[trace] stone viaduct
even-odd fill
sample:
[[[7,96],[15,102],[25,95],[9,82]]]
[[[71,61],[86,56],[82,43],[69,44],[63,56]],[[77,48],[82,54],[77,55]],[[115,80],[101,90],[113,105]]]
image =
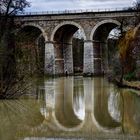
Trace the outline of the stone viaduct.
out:
[[[73,59],[72,40],[73,34],[79,29],[82,33],[84,40],[84,46],[83,61],[83,74],[88,75],[93,75],[102,74],[104,69],[102,65],[101,48],[106,46],[106,41],[109,34],[111,30],[120,25],[122,20],[128,21],[128,25],[132,24],[135,18],[135,11],[119,11],[97,12],[81,12],[74,13],[70,12],[46,14],[47,13],[26,15],[21,15],[17,16],[16,21],[22,23],[23,28],[28,27],[26,26],[37,28],[43,36],[45,40],[45,56],[44,60],[45,74],[52,75],[62,75],[67,73],[72,75],[74,73],[73,66]]]

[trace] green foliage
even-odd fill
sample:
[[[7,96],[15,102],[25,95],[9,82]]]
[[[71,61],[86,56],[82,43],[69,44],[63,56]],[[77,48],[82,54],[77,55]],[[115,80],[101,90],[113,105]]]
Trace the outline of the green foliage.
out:
[[[134,70],[133,72],[131,72],[127,74],[124,75],[124,79],[129,81],[137,79],[136,78],[136,74]]]

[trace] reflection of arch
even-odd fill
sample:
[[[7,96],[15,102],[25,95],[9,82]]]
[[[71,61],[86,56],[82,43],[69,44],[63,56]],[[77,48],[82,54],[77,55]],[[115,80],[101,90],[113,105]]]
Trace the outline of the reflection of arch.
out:
[[[95,115],[95,109],[96,107],[98,111],[98,100],[95,104],[95,94],[100,94],[100,92],[104,85],[102,83],[104,82],[102,78],[100,77],[101,78],[97,77],[93,77],[95,78],[90,79],[92,78],[84,78],[84,88],[86,104],[86,113],[87,111],[84,122],[86,123],[84,124],[88,124],[92,129],[94,126],[95,131],[108,132],[116,132],[120,131],[120,127],[114,127],[110,129],[107,127],[102,125],[98,120]],[[103,114],[100,114],[101,117],[104,117]]]
[[[98,28],[99,27],[104,24],[110,23],[115,24],[119,26],[120,24],[121,23],[115,20],[110,19],[108,20],[104,20],[96,24],[92,30],[90,36],[90,40],[93,40],[93,35],[94,37],[95,32]]]
[[[78,116],[75,113],[73,103],[73,77],[69,78],[63,78],[57,81],[57,94],[55,94],[55,111],[52,113],[55,124],[62,130],[67,131],[75,131],[81,129],[84,123],[84,121],[80,120]]]
[[[120,123],[119,123],[114,120],[113,119],[110,115],[108,108],[108,94],[110,94],[108,90],[108,87],[110,90],[109,83],[104,82],[104,79],[99,78],[95,78],[93,82],[94,82],[94,91],[96,91],[95,95],[94,93],[94,98],[93,103],[94,107],[93,110],[94,116],[92,117],[95,122],[96,122],[97,126],[100,126],[100,129],[105,131],[114,130],[118,129],[120,125]],[[103,120],[102,117],[102,116],[104,116]],[[100,86],[100,90],[99,88]]]
[[[69,93],[72,93],[73,87],[72,81],[73,81],[72,77],[66,77],[68,78],[61,77],[63,78],[59,78],[55,79],[55,84],[53,88],[52,87],[49,81],[48,85],[49,83],[49,86],[45,85],[48,95],[50,95],[49,92],[52,94],[52,89],[54,89],[53,92],[55,96],[53,96],[54,100],[49,99],[46,103],[48,103],[48,101],[51,101],[50,105],[51,104],[53,104],[55,101],[55,107],[53,106],[52,106],[52,110],[50,114],[49,114],[52,118],[49,123],[48,126],[52,129],[60,130],[65,131],[74,131],[85,130],[87,131],[93,129],[96,131],[107,132],[120,132],[121,130],[120,125],[118,126],[113,127],[109,128],[106,126],[102,125],[95,115],[94,116],[94,111],[95,109],[93,108],[95,104],[93,103],[95,102],[94,99],[95,91],[97,91],[98,92],[96,88],[102,88],[103,86],[101,83],[104,82],[102,78],[102,81],[99,80],[97,80],[101,78],[85,78],[83,79],[84,85],[84,100],[85,106],[84,111],[85,109],[85,116],[83,121],[82,118],[79,122],[78,117],[74,112],[70,111],[73,113],[72,118],[71,116],[69,116],[71,120],[73,117],[76,121],[76,124],[70,127],[59,118],[58,119],[59,115],[63,115],[64,117],[62,118],[65,118],[65,114],[66,113],[67,113],[67,105],[70,105],[70,108],[74,108],[73,104],[70,100],[71,103],[65,104],[64,103],[62,100],[64,100],[63,97],[68,96],[65,98],[66,100],[71,99],[72,95],[73,94],[69,95]],[[99,87],[97,87],[97,84],[96,85],[94,84],[99,82],[98,81],[100,82],[101,86],[100,84]],[[55,110],[60,109],[60,110],[57,115]],[[61,94],[64,93],[64,88],[66,88],[65,93],[67,94]],[[55,94],[55,89],[58,92],[56,93]],[[65,106],[66,104],[66,108],[61,107],[64,106]],[[58,101],[60,98],[61,100],[60,102]],[[60,105],[60,107],[58,107],[56,106]],[[64,110],[65,113],[61,111]],[[106,87],[105,84],[104,87]],[[107,93],[106,91],[105,95]],[[88,128],[86,127],[87,125],[88,127]],[[98,105],[97,108],[98,110]]]
[[[60,129],[64,131],[76,131],[80,130],[83,126],[85,122],[86,121],[83,121],[78,125],[71,128],[68,128],[64,126],[61,124],[60,123],[57,119],[54,111],[53,110],[52,117],[53,115],[53,119],[54,121],[56,126]]]
[[[45,39],[45,41],[48,41],[48,38],[46,33],[44,29],[40,26],[36,24],[32,23],[24,23],[26,24],[22,25],[22,29],[23,28],[27,26],[30,26],[38,28],[42,33],[42,34]]]
[[[54,37],[55,34],[57,30],[61,27],[65,25],[72,25],[76,27],[82,31],[84,38],[84,40],[86,40],[86,36],[84,30],[80,25],[75,22],[71,21],[65,21],[61,23],[56,26],[53,31],[51,35],[51,41],[53,41]]]
[[[121,127],[120,126],[112,129],[108,129],[108,128],[100,125],[99,122],[98,122],[93,114],[93,112],[91,115],[92,121],[100,131],[107,132],[120,132],[121,131]]]
[[[88,104],[86,104],[87,106],[86,110],[84,111],[87,111],[85,115],[85,117],[83,121],[79,122],[75,126],[71,127],[68,127],[64,125],[61,122],[57,117],[54,111],[53,112],[52,114],[53,118],[54,121],[56,126],[60,129],[64,131],[77,131],[84,128],[82,127],[87,124],[88,125],[92,128],[92,127],[96,126],[96,127],[99,131],[108,132],[120,132],[121,129],[120,126],[118,126],[110,128],[101,125],[96,118],[94,114],[94,108],[89,109]],[[91,79],[87,81],[88,80],[84,79],[84,87],[85,85],[84,90],[86,99],[86,103],[89,103],[91,106],[94,106],[94,94],[91,93],[94,93],[95,89],[96,86],[92,88],[91,88],[97,81],[95,82],[92,80]],[[63,84],[64,84],[65,82],[67,86],[72,88],[72,84],[70,87],[70,84],[66,83],[66,80]],[[71,92],[69,88],[66,90]],[[61,88],[57,86],[57,89],[59,89]],[[73,79],[67,79],[70,81]],[[67,94],[68,96],[68,92],[66,92]],[[102,80],[101,82],[103,82]],[[58,83],[60,83],[59,81]],[[69,95],[68,97],[70,97]],[[93,97],[93,101],[92,99]],[[90,89],[92,90],[89,90]],[[92,100],[89,100],[90,99]],[[89,110],[89,113],[88,111]]]

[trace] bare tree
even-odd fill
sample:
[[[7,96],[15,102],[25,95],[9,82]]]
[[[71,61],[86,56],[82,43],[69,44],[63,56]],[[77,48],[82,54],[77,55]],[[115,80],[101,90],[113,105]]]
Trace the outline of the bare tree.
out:
[[[17,73],[16,75],[16,70],[15,49],[15,43],[14,36],[15,36],[13,31],[15,30],[14,17],[16,14],[23,12],[25,7],[29,6],[29,3],[25,0],[1,0],[0,3],[0,98],[7,98],[7,90],[8,92],[10,88],[11,90],[19,80],[21,81],[21,78],[17,78],[16,79]],[[10,92],[9,94],[11,94]]]
[[[25,0],[1,0],[0,3],[0,40],[3,35],[9,23],[8,24],[8,20],[12,20],[10,16],[16,15],[16,14],[24,12],[24,9],[29,6],[30,6],[30,3]]]
[[[20,13],[24,11],[24,7],[25,8],[30,5],[29,2],[28,2],[25,0],[1,0],[0,3],[0,11],[1,15],[7,16],[12,15],[16,15],[14,14]]]
[[[134,2],[134,9],[136,13],[135,14],[135,26],[138,26],[136,25],[140,23],[140,0],[136,0],[136,2]]]

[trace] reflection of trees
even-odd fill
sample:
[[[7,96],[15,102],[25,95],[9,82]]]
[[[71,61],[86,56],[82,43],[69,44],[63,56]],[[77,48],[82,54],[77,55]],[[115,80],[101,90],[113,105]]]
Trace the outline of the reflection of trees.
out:
[[[10,140],[14,139],[15,140],[19,138],[17,137],[23,137],[27,135],[27,134],[31,132],[29,130],[32,128],[34,128],[40,125],[44,119],[41,115],[39,111],[39,109],[35,101],[30,101],[32,100],[27,101],[23,100],[22,101],[16,100],[6,100],[8,101],[4,101],[0,102],[0,138],[2,140]]]
[[[124,89],[122,90],[121,91],[121,92],[123,100],[123,110],[122,114],[123,112],[122,118],[123,116],[122,120],[123,122],[122,121],[123,129],[124,133],[139,134],[140,134],[140,113],[139,104],[140,106],[139,98],[136,94],[135,91],[133,91]]]

